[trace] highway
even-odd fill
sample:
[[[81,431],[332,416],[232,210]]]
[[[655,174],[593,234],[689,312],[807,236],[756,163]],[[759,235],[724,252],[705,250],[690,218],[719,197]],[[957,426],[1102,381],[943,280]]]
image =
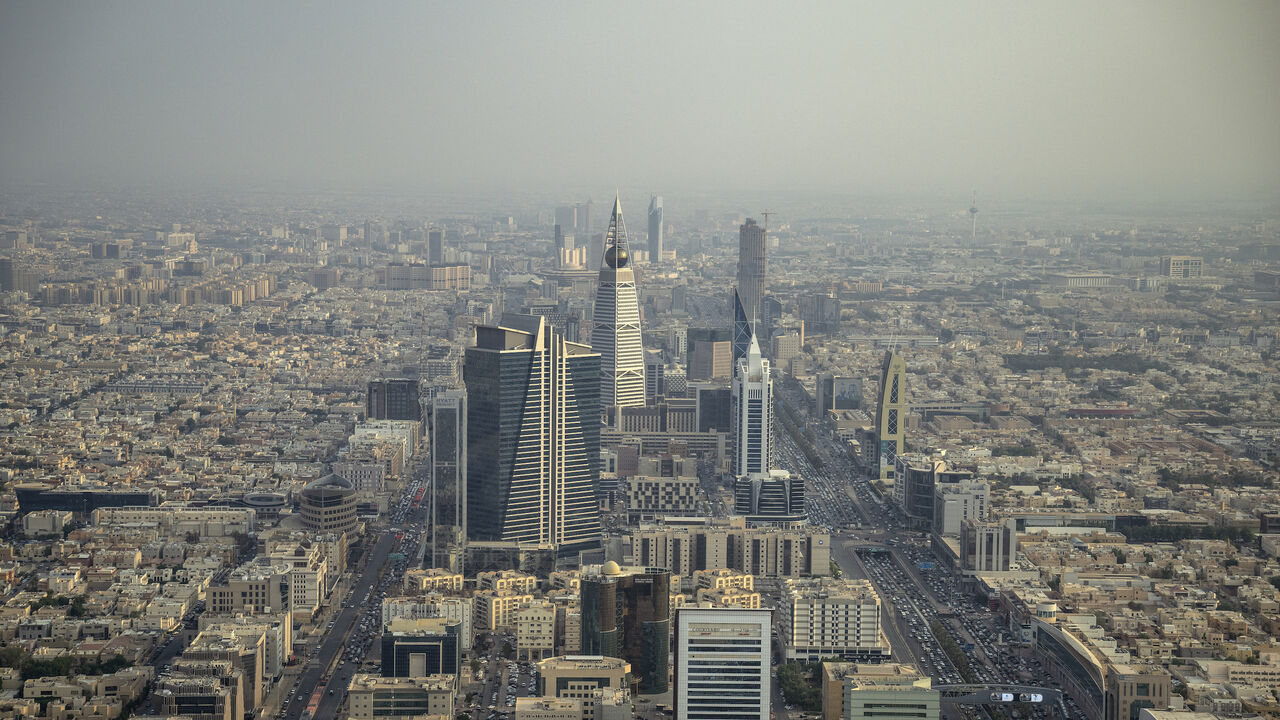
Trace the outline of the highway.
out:
[[[778,465],[806,479],[807,505],[811,524],[832,531],[832,558],[846,575],[869,577],[881,597],[889,621],[883,624],[896,660],[914,662],[939,684],[962,682],[962,676],[931,632],[930,622],[936,619],[957,642],[963,645],[976,682],[997,685],[1028,684],[1052,688],[1058,686],[1032,659],[1026,650],[1010,652],[1009,637],[1000,617],[960,587],[957,575],[944,568],[920,570],[921,561],[936,561],[923,534],[905,529],[898,511],[879,497],[867,481],[849,446],[837,437],[830,423],[812,421],[809,396],[795,380],[783,380],[776,385],[777,402],[788,404],[800,421],[804,440],[811,446],[808,456],[782,426],[777,431]],[[1079,717],[1078,710],[1068,697],[1062,714],[1071,718]],[[1049,707],[1030,708],[1032,717],[1045,718]],[[884,551],[859,556],[852,545]]]
[[[296,687],[289,697],[281,717],[295,719],[302,715],[313,692],[317,689],[345,644],[354,622],[365,607],[357,602],[345,603],[335,619],[333,628],[326,633],[315,656],[307,665]],[[349,596],[354,601],[358,601],[371,591],[395,543],[395,536],[384,531],[369,552],[360,575]],[[324,686],[316,718],[328,719],[336,717],[339,704],[352,676],[358,668],[352,663],[344,662],[336,671],[332,680]],[[329,688],[335,688],[333,696],[326,693]],[[352,603],[356,607],[346,607]]]

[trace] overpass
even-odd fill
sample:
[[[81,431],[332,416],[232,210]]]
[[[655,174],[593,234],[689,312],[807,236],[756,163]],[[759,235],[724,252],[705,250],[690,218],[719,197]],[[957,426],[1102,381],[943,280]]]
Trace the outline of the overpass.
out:
[[[940,700],[943,705],[998,705],[1022,702],[1027,703],[1048,703],[1056,708],[1061,698],[1061,691],[1055,689],[1032,686],[991,684],[987,685],[973,684],[957,684],[953,685],[934,685],[933,689],[940,691]]]

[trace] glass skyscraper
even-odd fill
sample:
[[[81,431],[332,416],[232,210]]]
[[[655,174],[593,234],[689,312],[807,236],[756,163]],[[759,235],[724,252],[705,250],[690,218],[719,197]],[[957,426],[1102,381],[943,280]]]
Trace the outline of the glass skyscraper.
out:
[[[600,419],[600,356],[585,345],[566,341],[540,316],[509,314],[496,326],[477,326],[475,346],[466,350],[464,374],[467,396],[467,538],[473,540],[554,544],[563,555],[599,546],[601,529],[595,494],[599,479]]]

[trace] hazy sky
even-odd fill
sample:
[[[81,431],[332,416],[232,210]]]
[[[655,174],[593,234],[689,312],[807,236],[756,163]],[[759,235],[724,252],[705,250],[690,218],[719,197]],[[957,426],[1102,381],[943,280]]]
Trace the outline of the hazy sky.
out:
[[[665,191],[894,193],[997,196],[1276,197],[1280,192],[1280,2],[898,2],[457,2],[453,3],[129,2],[5,2],[0,3],[0,184],[35,182],[367,190],[561,190],[619,185]]]

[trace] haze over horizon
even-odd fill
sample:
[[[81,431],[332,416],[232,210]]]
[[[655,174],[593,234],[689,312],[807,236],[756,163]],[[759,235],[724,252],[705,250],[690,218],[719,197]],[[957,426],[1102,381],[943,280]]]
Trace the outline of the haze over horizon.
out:
[[[389,3],[320,9],[299,3],[142,4],[9,2],[0,16],[0,185],[310,188],[399,192],[558,191],[620,184],[669,192],[957,194],[1157,200],[1277,199],[1280,184],[1280,4],[1272,2],[1001,3],[821,3],[794,7],[764,3],[524,4]]]

